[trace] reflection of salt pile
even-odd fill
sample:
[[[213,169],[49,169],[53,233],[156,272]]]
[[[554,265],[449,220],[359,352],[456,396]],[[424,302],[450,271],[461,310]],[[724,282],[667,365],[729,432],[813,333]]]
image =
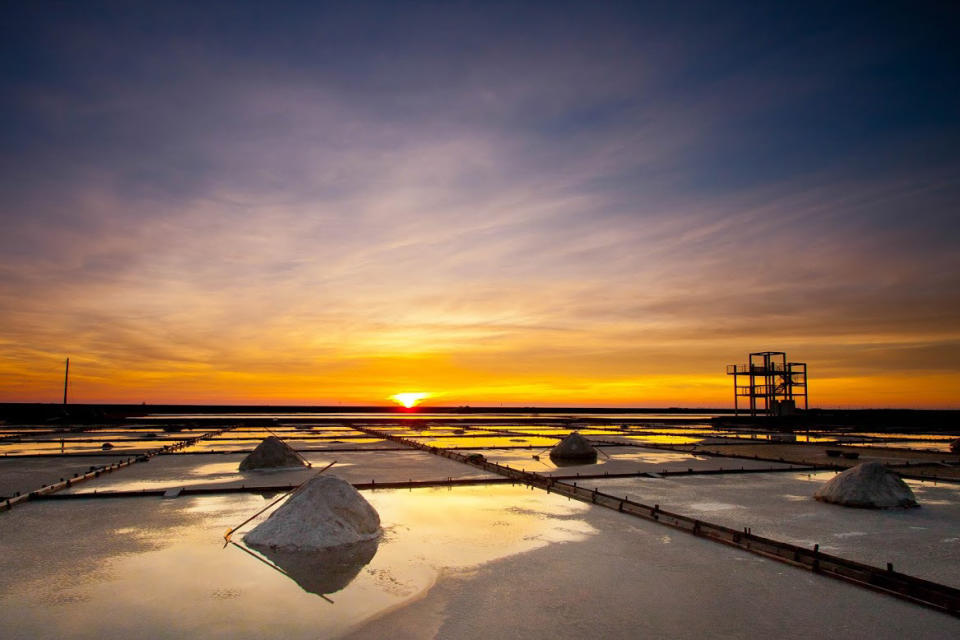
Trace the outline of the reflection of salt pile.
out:
[[[573,431],[550,450],[550,459],[556,461],[595,461],[597,458],[597,450],[582,436],[577,431]]]
[[[281,552],[315,551],[345,546],[378,539],[381,531],[379,515],[353,486],[336,476],[320,475],[308,481],[265,521],[244,536],[244,541],[251,546]]]
[[[822,486],[814,495],[815,499],[825,502],[853,507],[868,508],[913,507],[919,506],[911,489],[899,476],[878,462],[868,462],[844,471]]]
[[[287,444],[275,436],[270,436],[265,439],[247,456],[243,460],[238,467],[240,471],[269,468],[276,468],[306,466],[302,458]]]
[[[280,568],[306,591],[321,595],[334,593],[348,586],[364,566],[372,560],[378,549],[379,539],[374,539],[336,548],[304,551],[282,551],[267,547],[258,549],[262,554]]]

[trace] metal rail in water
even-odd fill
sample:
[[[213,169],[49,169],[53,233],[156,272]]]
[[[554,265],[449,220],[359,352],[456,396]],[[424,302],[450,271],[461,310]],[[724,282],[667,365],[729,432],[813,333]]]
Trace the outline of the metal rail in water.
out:
[[[883,593],[955,616],[960,618],[960,589],[894,571],[891,563],[885,569],[820,552],[818,544],[810,549],[752,534],[748,527],[742,531],[660,509],[659,505],[650,506],[602,492],[588,489],[560,480],[532,472],[519,471],[508,466],[486,461],[480,454],[468,455],[427,445],[398,436],[355,425],[354,428],[379,437],[493,472],[521,483],[645,519],[704,538],[868,589]]]

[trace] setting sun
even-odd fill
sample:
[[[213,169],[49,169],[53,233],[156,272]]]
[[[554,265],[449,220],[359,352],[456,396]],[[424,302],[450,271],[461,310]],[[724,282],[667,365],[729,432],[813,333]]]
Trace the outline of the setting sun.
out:
[[[407,408],[411,408],[417,404],[423,399],[429,396],[431,394],[420,392],[401,393],[391,396],[391,399]]]

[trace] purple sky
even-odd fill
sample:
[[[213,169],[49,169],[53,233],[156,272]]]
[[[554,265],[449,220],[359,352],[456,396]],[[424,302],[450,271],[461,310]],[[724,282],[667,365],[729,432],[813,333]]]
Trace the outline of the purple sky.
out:
[[[77,400],[379,402],[396,391],[429,391],[442,403],[725,405],[731,403],[723,366],[759,349],[781,349],[810,364],[814,405],[955,406],[960,375],[960,202],[956,11],[931,3],[821,5],[765,10],[709,3],[638,8],[631,3],[80,3],[12,2],[3,4],[0,110],[0,400],[54,400],[63,357],[76,360]]]

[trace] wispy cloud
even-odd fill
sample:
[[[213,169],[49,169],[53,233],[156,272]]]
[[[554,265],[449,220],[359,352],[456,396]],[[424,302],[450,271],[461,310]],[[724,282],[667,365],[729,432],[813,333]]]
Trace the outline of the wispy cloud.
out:
[[[941,146],[958,132],[873,110],[857,120],[858,95],[884,96],[897,82],[869,77],[870,65],[887,63],[901,44],[872,44],[868,35],[812,23],[798,37],[773,41],[744,32],[746,22],[682,23],[665,16],[586,12],[580,22],[554,17],[528,29],[516,28],[497,11],[405,15],[409,34],[347,14],[323,26],[310,14],[282,40],[269,35],[247,47],[256,27],[241,17],[217,33],[207,23],[147,33],[124,17],[119,41],[103,37],[111,22],[74,16],[60,26],[65,37],[52,51],[21,43],[18,53],[35,64],[32,74],[6,76],[7,97],[0,106],[12,124],[0,162],[0,247],[0,399],[41,398],[56,360],[69,353],[86,365],[87,399],[379,401],[405,384],[434,389],[452,402],[563,402],[634,404],[727,404],[727,383],[719,367],[753,349],[787,347],[826,378],[893,379],[908,372],[942,375],[945,382],[916,402],[948,405],[960,324],[956,164]],[[853,402],[849,385],[821,391],[828,402]],[[368,27],[383,40],[350,38]],[[784,26],[769,16],[758,16],[774,33]],[[909,383],[894,401],[911,404]]]

